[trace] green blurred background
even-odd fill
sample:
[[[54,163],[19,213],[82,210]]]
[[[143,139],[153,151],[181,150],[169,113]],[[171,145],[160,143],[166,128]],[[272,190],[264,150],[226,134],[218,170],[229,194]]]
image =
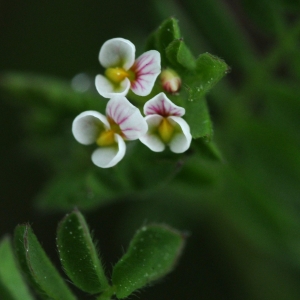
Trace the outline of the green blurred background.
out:
[[[122,254],[135,230],[145,223],[162,222],[190,233],[185,251],[175,271],[155,285],[135,294],[142,299],[300,299],[300,237],[299,233],[300,125],[300,5],[298,0],[267,0],[219,1],[215,0],[157,1],[73,1],[31,1],[0,2],[0,50],[0,71],[26,71],[59,77],[70,81],[78,73],[84,72],[93,77],[101,70],[97,59],[99,49],[105,40],[115,37],[129,38],[141,50],[149,33],[168,17],[173,16],[179,19],[183,37],[196,56],[206,51],[223,58],[233,69],[208,95],[208,102],[214,125],[215,140],[225,158],[220,162],[205,158],[192,158],[173,183],[158,191],[116,201],[85,213],[87,220],[94,232],[109,273],[112,265]],[[1,90],[0,115],[1,140],[0,169],[1,194],[0,205],[0,234],[12,233],[18,223],[29,221],[52,260],[59,266],[55,245],[56,225],[65,212],[42,211],[35,208],[33,200],[53,174],[41,157],[32,154],[24,141],[27,134],[24,125],[24,108]]]

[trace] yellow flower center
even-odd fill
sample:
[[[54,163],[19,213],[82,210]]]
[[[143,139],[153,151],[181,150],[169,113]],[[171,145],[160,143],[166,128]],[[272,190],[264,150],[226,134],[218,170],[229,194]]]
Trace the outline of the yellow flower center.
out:
[[[107,78],[111,80],[111,81],[115,83],[119,83],[123,81],[127,76],[128,78],[130,74],[125,70],[122,68],[116,67],[114,68],[110,68],[106,69],[105,74]]]
[[[115,143],[114,134],[115,132],[112,130],[105,130],[107,131],[102,131],[96,141],[96,143],[100,146],[110,146]]]
[[[158,127],[158,133],[159,133],[162,140],[166,143],[168,143],[171,139],[174,131],[174,127],[169,121],[167,118],[163,118],[163,119]]]
[[[96,141],[97,145],[102,147],[109,146],[116,144],[114,134],[117,134],[123,137],[123,134],[118,124],[117,124],[109,117],[107,117],[108,121],[110,125],[110,129],[106,129],[106,130],[103,128],[100,133]]]

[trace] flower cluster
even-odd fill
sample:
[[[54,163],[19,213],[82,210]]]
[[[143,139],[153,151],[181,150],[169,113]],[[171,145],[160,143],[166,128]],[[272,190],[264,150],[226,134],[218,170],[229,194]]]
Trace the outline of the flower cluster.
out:
[[[124,157],[126,150],[126,141],[139,140],[153,151],[158,152],[163,151],[167,144],[174,153],[182,153],[188,149],[192,139],[189,126],[182,117],[185,113],[185,109],[176,105],[170,101],[164,93],[160,93],[144,104],[144,118],[139,109],[130,103],[126,97],[129,90],[140,96],[145,96],[149,95],[161,70],[160,63],[160,53],[155,50],[147,51],[135,60],[135,47],[130,41],[120,38],[116,38],[106,41],[100,50],[99,59],[102,66],[106,69],[104,75],[97,75],[95,82],[97,90],[103,97],[110,99],[107,104],[105,115],[95,111],[86,111],[78,115],[73,122],[72,131],[75,138],[79,143],[86,145],[96,143],[99,147],[92,153],[92,161],[96,165],[105,169],[114,166]]]

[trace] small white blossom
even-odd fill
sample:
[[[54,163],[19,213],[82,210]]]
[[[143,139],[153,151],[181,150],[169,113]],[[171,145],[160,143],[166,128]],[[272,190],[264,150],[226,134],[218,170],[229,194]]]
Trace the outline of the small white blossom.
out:
[[[92,153],[92,162],[99,167],[106,168],[114,166],[124,157],[126,150],[125,140],[135,140],[147,132],[147,124],[140,112],[139,109],[134,106],[123,96],[118,96],[109,100],[106,109],[106,116],[96,111],[86,111],[78,115],[73,122],[72,131],[75,138],[79,143],[86,145],[96,143],[99,147]]]
[[[148,125],[148,132],[139,138],[141,142],[155,152],[162,152],[167,144],[169,146],[171,151],[175,153],[181,153],[186,151],[190,146],[192,138],[189,126],[185,120],[181,118],[185,113],[185,109],[176,105],[168,99],[164,93],[160,93],[145,104],[144,109],[145,119]]]
[[[108,40],[104,43],[100,50],[99,57],[100,64],[106,69],[105,76],[97,74],[95,82],[98,93],[107,99],[117,95],[126,96],[130,88],[136,95],[145,96],[150,93],[154,85],[155,81],[161,70],[160,61],[161,63],[160,53],[155,50],[151,50],[144,53],[135,60],[135,45],[128,40],[121,38],[116,38]]]

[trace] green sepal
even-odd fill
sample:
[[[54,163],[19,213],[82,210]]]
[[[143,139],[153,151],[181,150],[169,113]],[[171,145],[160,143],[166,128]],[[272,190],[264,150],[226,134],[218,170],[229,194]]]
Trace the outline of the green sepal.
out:
[[[176,39],[171,42],[166,49],[166,56],[172,67],[177,70],[191,70],[195,69],[196,65],[196,63],[195,59],[193,55],[182,39]]]
[[[65,300],[76,300],[75,296],[73,295],[64,281],[49,259],[38,241],[31,228],[27,223],[26,225],[18,225],[15,230],[14,237],[14,242],[17,258],[21,268],[31,283],[44,299]]]
[[[121,299],[126,297],[136,290],[143,287],[149,283],[160,278],[172,270],[180,255],[185,242],[185,238],[180,232],[163,225],[151,225],[143,227],[136,233],[131,242],[128,250],[113,268],[112,282],[116,290],[116,296]]]
[[[105,275],[103,267],[97,253],[97,251],[92,239],[88,226],[82,214],[77,209],[71,213],[65,216],[58,226],[57,233],[57,245],[60,258],[62,264],[65,272],[75,285],[82,290],[92,294],[101,292],[109,287],[107,279]]]
[[[0,295],[2,300],[33,300],[33,296],[32,298],[19,270],[14,256],[10,238],[5,236],[1,241],[0,246]]]

